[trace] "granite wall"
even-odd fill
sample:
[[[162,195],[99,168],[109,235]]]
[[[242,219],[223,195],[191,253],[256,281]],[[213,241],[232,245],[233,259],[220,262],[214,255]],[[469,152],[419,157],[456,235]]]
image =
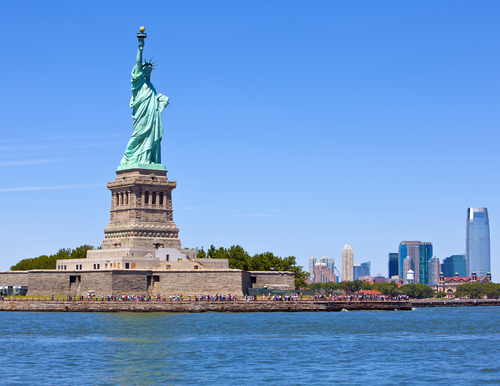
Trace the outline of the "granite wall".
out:
[[[39,270],[16,272],[6,271],[0,273],[0,285],[28,285],[28,296],[71,295],[75,296],[86,295],[88,291],[92,291],[97,295],[127,295],[148,294],[155,295],[159,294],[168,296],[180,294],[187,295],[195,293],[199,295],[231,294],[240,296],[248,294],[248,288],[255,287],[273,286],[294,289],[294,274],[290,272],[251,272],[236,270],[146,270],[119,269],[106,270],[66,271],[54,270]]]
[[[252,284],[251,288],[271,288],[294,289],[295,287],[295,274],[291,272],[285,272],[253,271],[249,272],[251,279]]]
[[[1,271],[0,274],[0,285],[9,285],[7,286],[19,285],[28,286],[29,282],[28,276],[28,271]]]

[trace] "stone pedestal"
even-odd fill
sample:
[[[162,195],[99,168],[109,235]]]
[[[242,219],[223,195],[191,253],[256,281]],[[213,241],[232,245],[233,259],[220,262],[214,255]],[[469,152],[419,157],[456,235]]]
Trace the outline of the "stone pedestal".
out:
[[[107,187],[112,193],[110,221],[104,231],[105,237],[102,245],[102,249],[123,248],[145,248],[153,250],[157,248],[181,248],[181,243],[178,234],[179,230],[173,220],[172,197],[172,191],[176,186],[176,181],[168,181],[166,170],[137,169],[118,170],[115,182],[108,182]]]

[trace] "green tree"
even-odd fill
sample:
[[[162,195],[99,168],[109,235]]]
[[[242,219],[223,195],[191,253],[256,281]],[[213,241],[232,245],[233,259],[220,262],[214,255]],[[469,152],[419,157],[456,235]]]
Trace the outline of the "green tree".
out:
[[[71,248],[63,248],[54,254],[49,256],[43,255],[33,258],[24,259],[19,262],[11,267],[10,270],[25,270],[48,269],[55,269],[57,260],[66,259],[85,258],[87,250],[91,250],[95,247],[88,245],[83,245],[72,250]]]
[[[360,290],[368,290],[372,289],[372,285],[370,283],[361,281],[362,280],[356,280],[352,281],[349,281],[345,282],[345,289],[354,293]]]
[[[443,291],[438,291],[435,295],[436,298],[444,298],[446,295],[447,294]]]
[[[482,284],[482,292],[490,299],[498,299],[500,296],[500,284],[490,283],[484,283],[486,284]]]
[[[389,282],[385,282],[383,283],[374,283],[372,287],[372,289],[380,292],[384,295],[387,296],[397,296],[401,294],[401,292],[398,287],[398,284],[394,282],[390,283]]]
[[[485,291],[488,288],[484,288],[485,284],[477,283],[466,283],[456,287],[455,297],[467,297],[472,299],[476,299],[481,298],[485,295]]]
[[[206,258],[207,258],[207,255],[203,248],[203,247],[200,249],[196,248],[197,252],[197,258],[201,259]]]
[[[205,258],[224,259],[228,259],[229,268],[250,271],[287,271],[295,273],[295,282],[296,288],[302,288],[306,286],[305,278],[306,280],[307,273],[303,271],[303,267],[297,265],[295,256],[282,257],[276,256],[270,252],[261,253],[250,256],[240,245],[234,245],[229,248],[225,248],[221,247],[217,249],[213,244],[208,249],[206,253],[203,248],[197,250],[199,259],[201,254]]]
[[[80,246],[72,250],[71,250],[69,258],[72,259],[82,258],[86,258],[87,256],[87,251],[89,250],[93,250],[95,249],[93,246],[85,244],[85,245]]]
[[[403,285],[400,289],[402,293],[410,297],[411,298],[421,299],[426,298],[430,298],[434,296],[435,292],[432,288],[424,284],[406,284],[408,285]]]

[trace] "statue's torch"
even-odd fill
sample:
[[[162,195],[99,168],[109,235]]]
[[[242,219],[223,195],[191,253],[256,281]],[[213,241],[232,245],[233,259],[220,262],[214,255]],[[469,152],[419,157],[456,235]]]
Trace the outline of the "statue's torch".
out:
[[[140,40],[146,39],[147,35],[145,32],[145,27],[143,26],[140,27],[140,31],[141,32],[137,33],[137,38]]]

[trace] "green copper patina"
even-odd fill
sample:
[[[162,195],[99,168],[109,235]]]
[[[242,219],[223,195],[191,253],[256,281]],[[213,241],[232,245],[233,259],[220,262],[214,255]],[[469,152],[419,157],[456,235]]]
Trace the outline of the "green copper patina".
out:
[[[137,34],[138,38],[138,51],[136,59],[136,64],[132,71],[132,96],[130,105],[133,110],[133,126],[134,130],[118,170],[123,170],[139,168],[157,170],[166,170],[165,166],[161,165],[161,141],[163,134],[163,128],[161,116],[161,112],[169,103],[169,98],[157,92],[150,80],[151,73],[153,69],[153,63],[150,61],[143,62],[144,39],[147,37],[142,26],[141,32]]]

